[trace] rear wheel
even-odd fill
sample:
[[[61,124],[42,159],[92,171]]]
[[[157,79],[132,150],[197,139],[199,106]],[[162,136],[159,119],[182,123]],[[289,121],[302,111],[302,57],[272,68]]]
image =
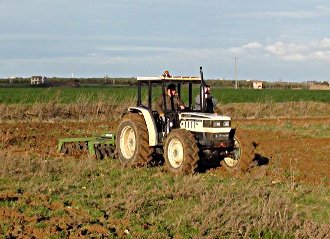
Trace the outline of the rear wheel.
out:
[[[125,165],[130,166],[140,166],[148,164],[152,160],[152,156],[154,152],[154,148],[149,146],[148,131],[143,117],[137,114],[133,114],[129,113],[131,114],[124,115],[119,125],[117,132],[117,136],[116,141],[118,157],[121,162]]]
[[[244,131],[240,130],[236,132],[236,136],[234,138],[234,146],[232,150],[225,156],[221,162],[221,165],[225,167],[228,171],[232,172],[237,171],[246,171],[251,167],[254,157],[254,149],[253,145],[248,136],[248,133]]]
[[[194,173],[198,165],[197,164],[199,157],[198,155],[199,149],[197,145],[197,142],[193,134],[186,130],[182,129],[174,129],[169,133],[164,142],[164,156],[166,169],[171,172],[177,174],[190,174]]]

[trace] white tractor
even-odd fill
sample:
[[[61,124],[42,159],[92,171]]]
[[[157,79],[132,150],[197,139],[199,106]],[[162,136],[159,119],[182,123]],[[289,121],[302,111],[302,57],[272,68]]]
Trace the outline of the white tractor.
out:
[[[249,167],[253,158],[253,148],[252,143],[246,141],[244,134],[237,136],[236,129],[231,127],[231,118],[227,116],[223,116],[210,113],[205,113],[205,100],[203,72],[200,67],[200,76],[196,77],[175,77],[164,75],[157,77],[137,77],[138,87],[138,97],[136,107],[129,107],[123,114],[117,130],[116,139],[117,154],[119,159],[124,165],[131,166],[141,166],[146,165],[151,162],[156,154],[162,154],[165,162],[164,163],[167,170],[175,174],[191,174],[196,172],[200,161],[214,159],[219,161],[223,167],[230,171],[245,170]],[[184,110],[173,109],[164,111],[164,116],[161,117],[152,104],[153,98],[160,97],[164,97],[164,109],[167,109],[165,97],[166,85],[174,83],[177,87],[179,97],[186,88],[185,95],[188,99],[188,104]],[[196,87],[200,94],[201,110],[195,110],[193,106],[193,88],[196,92]],[[146,102],[142,102],[142,95],[147,93]]]

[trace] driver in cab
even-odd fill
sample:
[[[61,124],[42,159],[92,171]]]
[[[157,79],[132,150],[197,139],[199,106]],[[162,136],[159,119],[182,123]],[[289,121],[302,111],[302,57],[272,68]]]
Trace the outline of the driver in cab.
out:
[[[184,103],[181,100],[176,92],[176,88],[175,84],[169,84],[167,87],[166,94],[165,92],[166,106],[166,111],[177,110],[184,110],[186,107]],[[163,95],[161,95],[156,103],[156,109],[161,117],[164,116],[165,109],[164,108]]]

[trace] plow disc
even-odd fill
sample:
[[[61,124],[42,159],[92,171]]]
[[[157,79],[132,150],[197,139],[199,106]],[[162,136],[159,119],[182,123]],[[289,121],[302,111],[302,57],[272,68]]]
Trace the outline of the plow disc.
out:
[[[89,154],[93,156],[97,159],[103,159],[108,157],[111,158],[115,158],[115,134],[111,133],[107,133],[103,135],[98,137],[80,138],[67,138],[58,140],[58,144],[57,151],[60,153],[77,156],[89,153]]]

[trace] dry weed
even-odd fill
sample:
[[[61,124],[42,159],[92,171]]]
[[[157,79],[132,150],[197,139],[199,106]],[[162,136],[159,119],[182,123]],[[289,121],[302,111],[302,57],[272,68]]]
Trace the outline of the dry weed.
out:
[[[128,107],[136,104],[135,99],[132,98],[123,102],[114,96],[102,97],[96,102],[85,96],[80,96],[75,103],[63,104],[55,99],[49,103],[18,104],[8,105],[0,104],[0,121],[36,121],[71,120],[87,121],[104,120],[116,120],[120,118],[122,112]],[[228,115],[235,119],[249,119],[272,118],[295,118],[300,117],[305,118],[326,117],[330,117],[330,110],[329,103],[313,102],[297,102],[275,103],[237,103],[224,105],[220,105],[218,113]]]
[[[275,103],[269,102],[271,103],[237,103],[224,105],[220,107],[219,113],[230,115],[232,118],[239,119],[243,119],[248,118],[252,119],[273,118],[295,118],[299,117],[303,118],[326,117],[330,117],[330,103],[312,102],[295,102]]]
[[[79,97],[76,103],[65,104],[59,103],[56,99],[47,103],[34,103],[30,105],[20,104],[8,105],[0,104],[0,121],[32,121],[34,120],[39,121],[62,120],[77,120],[81,121],[98,120],[115,120],[120,118],[121,114],[127,107],[135,105],[135,100],[131,99],[126,101],[119,101],[117,97],[113,96],[100,98],[96,103],[85,97]]]

